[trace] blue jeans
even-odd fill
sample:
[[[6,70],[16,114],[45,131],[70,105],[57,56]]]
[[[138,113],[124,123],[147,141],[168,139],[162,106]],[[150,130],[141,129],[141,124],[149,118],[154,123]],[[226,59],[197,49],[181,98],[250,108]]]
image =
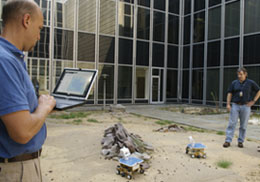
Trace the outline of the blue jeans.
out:
[[[248,121],[250,116],[251,108],[246,105],[240,105],[233,103],[232,106],[230,113],[229,121],[228,126],[226,130],[226,140],[224,141],[231,143],[233,138],[236,127],[237,121],[238,123],[238,117],[240,120],[240,124],[238,141],[243,143],[245,138]]]

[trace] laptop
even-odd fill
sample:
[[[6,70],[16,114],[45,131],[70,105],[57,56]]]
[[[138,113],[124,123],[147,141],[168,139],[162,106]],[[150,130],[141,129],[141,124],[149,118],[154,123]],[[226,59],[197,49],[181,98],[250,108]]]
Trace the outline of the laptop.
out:
[[[98,71],[94,69],[90,69],[70,68],[65,68],[62,73],[56,85],[52,94],[51,95],[55,98],[56,102],[56,105],[54,109],[58,110],[62,110],[70,108],[81,105],[85,103],[94,84]]]

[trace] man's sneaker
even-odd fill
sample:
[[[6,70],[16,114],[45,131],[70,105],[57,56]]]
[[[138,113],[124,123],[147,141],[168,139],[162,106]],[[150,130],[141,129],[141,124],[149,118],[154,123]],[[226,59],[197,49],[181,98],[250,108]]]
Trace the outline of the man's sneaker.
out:
[[[230,143],[229,142],[225,142],[223,145],[224,148],[226,148],[230,147]]]
[[[243,143],[242,142],[238,142],[238,146],[239,148],[243,148]]]

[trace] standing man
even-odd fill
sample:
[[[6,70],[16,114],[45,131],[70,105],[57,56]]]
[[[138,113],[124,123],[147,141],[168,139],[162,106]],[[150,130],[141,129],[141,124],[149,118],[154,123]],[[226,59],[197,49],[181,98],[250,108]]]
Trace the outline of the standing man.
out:
[[[3,31],[0,40],[0,116],[0,182],[12,182],[16,181],[23,182],[38,182],[42,181],[41,171],[39,158],[42,146],[46,138],[46,129],[45,120],[47,116],[53,109],[56,103],[54,97],[47,95],[43,95],[37,100],[34,88],[28,74],[24,60],[24,56],[23,51],[32,51],[36,43],[40,38],[40,31],[43,27],[43,16],[41,11],[37,4],[32,0],[9,0],[4,6],[2,11],[3,27]]]
[[[238,147],[243,148],[243,143],[245,138],[247,125],[250,115],[251,110],[251,106],[255,104],[255,103],[258,99],[260,95],[260,92],[259,87],[254,81],[247,78],[247,70],[244,68],[239,68],[237,71],[237,75],[238,79],[233,81],[228,90],[227,101],[227,109],[230,113],[229,121],[228,126],[226,130],[226,137],[225,142],[222,146],[226,148],[229,147],[232,140],[238,119],[239,117],[240,121],[240,124],[238,142]],[[230,104],[231,99],[233,103],[231,108]]]

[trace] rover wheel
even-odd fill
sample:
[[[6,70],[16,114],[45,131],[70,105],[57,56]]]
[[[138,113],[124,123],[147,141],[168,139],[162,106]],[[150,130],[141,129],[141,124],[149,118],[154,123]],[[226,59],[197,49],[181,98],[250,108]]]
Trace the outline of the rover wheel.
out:
[[[125,173],[121,173],[121,176],[124,177],[125,177]]]
[[[132,176],[131,175],[127,175],[127,179],[131,180],[132,178]]]
[[[193,154],[192,153],[191,158],[195,158],[195,155]]]
[[[144,170],[142,169],[140,169],[140,174],[143,174],[144,172]]]
[[[189,147],[186,147],[186,154],[190,153],[189,152]]]
[[[203,156],[204,160],[206,158],[206,154],[204,154]]]
[[[117,169],[116,172],[117,175],[120,175],[120,170]]]

